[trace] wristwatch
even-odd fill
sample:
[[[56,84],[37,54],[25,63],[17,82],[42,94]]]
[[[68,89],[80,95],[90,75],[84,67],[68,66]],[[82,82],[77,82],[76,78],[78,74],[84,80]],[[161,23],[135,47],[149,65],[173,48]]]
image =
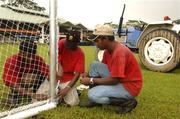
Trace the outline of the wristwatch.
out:
[[[90,78],[90,84],[94,84],[94,78]]]

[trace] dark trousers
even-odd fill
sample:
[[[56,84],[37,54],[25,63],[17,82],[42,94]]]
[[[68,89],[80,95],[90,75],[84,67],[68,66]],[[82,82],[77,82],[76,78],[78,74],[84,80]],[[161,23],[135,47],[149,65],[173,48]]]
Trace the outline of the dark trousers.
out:
[[[45,81],[46,77],[39,75],[38,77],[37,75],[36,81],[35,79],[32,83],[26,84],[28,83],[21,83],[20,85],[21,87],[26,89],[31,88],[33,91],[33,93],[37,93],[36,92],[39,88],[41,84]],[[25,103],[27,100],[27,102],[31,101],[31,97],[25,94],[25,95],[20,94],[18,91],[11,89],[11,92],[8,96],[9,99],[15,103],[19,103],[23,100],[25,100]]]

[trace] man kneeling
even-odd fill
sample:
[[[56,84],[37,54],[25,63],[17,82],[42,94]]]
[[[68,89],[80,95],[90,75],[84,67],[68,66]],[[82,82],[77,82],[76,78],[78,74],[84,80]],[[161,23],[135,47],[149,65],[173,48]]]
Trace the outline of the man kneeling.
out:
[[[100,50],[105,50],[102,62],[94,61],[91,65],[89,73],[89,76],[85,76],[81,79],[81,83],[85,85],[89,85],[92,87],[89,91],[88,94],[89,102],[84,104],[82,103],[81,102],[80,106],[84,107],[91,107],[102,104],[106,104],[119,106],[119,113],[123,114],[129,112],[130,112],[136,107],[137,103],[137,102],[135,98],[140,92],[142,85],[142,77],[141,73],[140,68],[133,54],[127,47],[120,43],[116,42],[114,36],[113,29],[111,26],[107,25],[101,25],[97,27],[93,33],[94,37],[93,41]]]
[[[48,96],[43,94],[36,94],[36,92],[39,88],[42,83],[48,78],[48,75],[49,71],[48,66],[45,62],[42,57],[38,56],[36,53],[37,49],[37,45],[34,41],[26,40],[24,41],[22,41],[19,46],[19,53],[13,55],[7,58],[4,65],[3,80],[5,84],[11,91],[11,93],[9,93],[8,98],[6,102],[8,104],[12,104],[12,105],[16,104],[20,104],[22,100],[28,101],[28,102],[32,100],[33,99],[39,100],[43,100],[48,98]]]

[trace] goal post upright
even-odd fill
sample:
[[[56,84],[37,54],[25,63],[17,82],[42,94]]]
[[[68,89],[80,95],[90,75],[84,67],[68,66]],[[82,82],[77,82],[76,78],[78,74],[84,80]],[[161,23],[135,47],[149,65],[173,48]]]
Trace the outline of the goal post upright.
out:
[[[9,111],[0,113],[0,118],[5,119],[14,119],[25,118],[30,117],[36,115],[41,112],[47,110],[55,108],[57,106],[56,97],[56,92],[55,87],[56,89],[56,77],[57,53],[57,45],[58,33],[59,31],[57,25],[57,0],[49,0],[49,23],[50,27],[49,31],[50,38],[49,36],[50,43],[50,47],[49,66],[49,70],[50,88],[50,98],[47,100],[35,102],[35,103],[19,107],[12,110],[7,110]]]
[[[57,55],[56,51],[57,47],[56,43],[57,39],[57,25],[56,27],[57,23],[57,0],[49,0],[49,8],[50,12],[49,10],[50,18],[50,100],[51,102],[55,102],[55,88],[56,80],[55,82],[56,77],[54,76],[56,76],[55,72],[56,74],[56,69]]]

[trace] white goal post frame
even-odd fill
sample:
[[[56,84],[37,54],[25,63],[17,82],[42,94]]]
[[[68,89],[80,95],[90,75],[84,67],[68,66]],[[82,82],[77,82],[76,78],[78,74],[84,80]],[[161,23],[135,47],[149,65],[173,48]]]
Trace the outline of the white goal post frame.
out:
[[[56,92],[55,90],[56,86],[56,82],[55,75],[56,77],[55,71],[56,73],[57,54],[57,31],[58,33],[57,26],[57,0],[49,0],[49,6],[50,24],[50,99],[48,100],[37,102],[36,102],[32,104],[27,105],[16,108],[9,111],[3,112],[1,113],[0,111],[0,118],[5,119],[22,119],[36,115],[41,112],[47,110],[55,108],[57,105],[56,97]]]
[[[31,117],[38,114],[43,111],[55,108],[57,105],[57,103],[55,102],[50,102],[50,100],[44,100],[46,101],[36,102],[32,104],[26,105],[16,108],[12,109],[12,110],[1,113],[0,114],[1,119],[22,119],[26,118]]]

